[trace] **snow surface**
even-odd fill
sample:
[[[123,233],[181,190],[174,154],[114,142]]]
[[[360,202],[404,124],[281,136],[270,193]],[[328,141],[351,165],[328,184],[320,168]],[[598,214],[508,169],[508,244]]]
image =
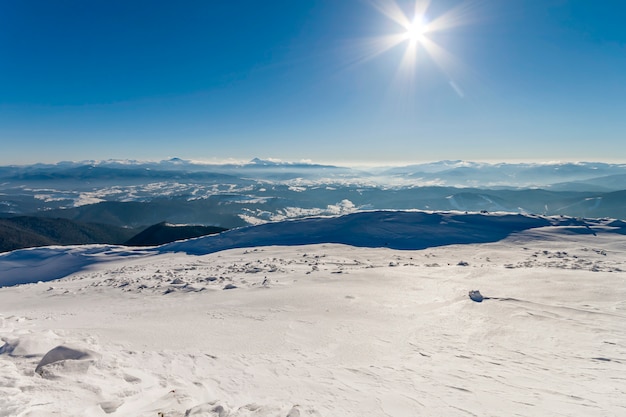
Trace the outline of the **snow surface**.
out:
[[[372,212],[325,219],[311,219],[258,226],[142,250],[111,246],[53,247],[16,251],[0,256],[1,285],[32,282],[0,289],[0,416],[281,416],[499,416],[516,415],[615,416],[626,415],[626,223],[620,221],[454,213]],[[485,298],[481,304],[469,299],[468,290],[479,290]]]

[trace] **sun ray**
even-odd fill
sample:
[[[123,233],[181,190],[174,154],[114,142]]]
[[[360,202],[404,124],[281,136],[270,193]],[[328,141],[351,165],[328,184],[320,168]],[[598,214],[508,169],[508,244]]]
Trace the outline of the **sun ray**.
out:
[[[447,11],[443,14],[432,20],[429,24],[429,31],[433,32],[449,30],[460,26],[464,26],[475,23],[477,14],[475,11],[479,6],[480,2],[473,1],[475,2],[464,2],[457,6]]]
[[[462,68],[462,64],[451,53],[434,41],[428,38],[424,38],[422,45],[439,69],[447,76],[449,85],[456,94],[461,98],[465,98],[465,94],[459,85],[459,77],[455,75]]]
[[[426,37],[422,41],[422,47],[426,50],[428,54],[441,70],[450,78],[451,76],[451,69],[457,65],[457,61],[452,54],[438,44],[434,41]]]
[[[429,0],[416,0],[414,8],[414,16],[422,16],[426,14],[426,12],[430,5],[431,1]]]
[[[348,54],[343,54],[346,61],[344,65],[344,69],[348,69],[364,63],[374,59],[404,42],[405,38],[404,34],[399,33],[395,34],[375,37],[351,42],[349,47],[346,48],[351,52]]]
[[[415,72],[417,67],[417,63],[418,49],[414,47],[407,47],[405,50],[398,68],[398,74],[401,78],[406,80],[411,87],[414,80]]]
[[[370,0],[370,2],[374,8],[376,8],[379,12],[398,24],[399,25],[406,28],[411,24],[410,20],[399,6],[394,0]]]

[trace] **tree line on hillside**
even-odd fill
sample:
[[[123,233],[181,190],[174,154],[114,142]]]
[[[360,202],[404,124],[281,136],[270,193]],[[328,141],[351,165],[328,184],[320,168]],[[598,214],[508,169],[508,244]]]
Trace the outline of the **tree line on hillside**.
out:
[[[218,233],[227,230],[220,227],[196,225],[175,226],[164,222],[148,227],[131,228],[114,226],[105,224],[78,222],[61,218],[47,218],[31,216],[18,216],[16,217],[0,219],[0,252],[33,247],[57,245],[110,244],[134,246],[154,246],[174,241]]]

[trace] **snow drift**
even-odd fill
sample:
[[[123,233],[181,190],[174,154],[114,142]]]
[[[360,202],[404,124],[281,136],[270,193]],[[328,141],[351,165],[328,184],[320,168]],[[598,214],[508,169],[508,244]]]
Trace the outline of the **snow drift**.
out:
[[[624,414],[626,343],[623,324],[626,319],[626,227],[622,221],[479,214],[374,212],[327,219],[311,219],[249,228],[142,250],[100,246],[23,250],[0,256],[0,276],[5,282],[34,282],[0,289],[0,416],[100,416],[172,417],[195,416],[246,417],[408,416],[423,415],[468,416],[536,415],[615,416]],[[479,290],[484,300],[478,304],[468,297],[469,290]],[[44,283],[51,275],[59,279]]]

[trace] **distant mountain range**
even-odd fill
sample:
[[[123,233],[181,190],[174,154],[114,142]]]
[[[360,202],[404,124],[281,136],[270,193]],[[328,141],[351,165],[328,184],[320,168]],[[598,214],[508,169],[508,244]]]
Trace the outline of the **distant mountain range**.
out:
[[[601,217],[626,218],[626,165],[590,162],[542,164],[538,163],[492,164],[461,161],[445,161],[396,167],[384,167],[363,169],[299,162],[295,163],[256,159],[245,163],[207,164],[173,158],[165,161],[153,162],[113,160],[73,162],[0,167],[0,217],[32,216],[42,218],[60,218],[79,223],[102,224],[129,229],[142,229],[164,221],[176,224],[191,224],[229,229],[254,224],[314,216],[329,216],[367,210],[490,211],[583,217]],[[125,241],[106,239],[110,242]]]
[[[103,181],[109,180],[168,179],[211,181],[222,181],[235,179],[274,180],[310,180],[322,178],[331,181],[371,182],[392,184],[400,179],[404,185],[431,185],[486,188],[495,187],[550,187],[567,183],[577,184],[577,191],[614,191],[623,189],[619,182],[626,176],[626,164],[615,164],[592,162],[566,163],[503,163],[493,164],[462,161],[443,161],[388,168],[383,167],[363,169],[299,162],[284,162],[255,158],[246,163],[209,164],[174,158],[157,162],[126,161],[116,160],[69,162],[0,167],[0,181],[94,180]],[[592,187],[582,189],[581,186]]]
[[[382,209],[404,210],[463,211],[476,212],[484,210],[490,211],[585,217],[603,217],[626,218],[626,191],[600,193],[594,192],[549,191],[540,189],[500,190],[465,189],[447,187],[428,187],[393,189],[387,190],[376,187],[339,187],[332,189],[319,187],[299,191],[287,186],[276,186],[271,189],[271,197],[259,197],[266,193],[257,186],[247,189],[245,195],[235,193],[213,195],[200,199],[190,199],[186,196],[172,197],[158,197],[148,201],[107,201],[75,207],[59,208],[36,212],[37,217],[62,218],[85,223],[104,223],[119,227],[139,228],[164,221],[181,224],[198,224],[229,228],[280,220],[320,215],[333,215],[365,210]]]

